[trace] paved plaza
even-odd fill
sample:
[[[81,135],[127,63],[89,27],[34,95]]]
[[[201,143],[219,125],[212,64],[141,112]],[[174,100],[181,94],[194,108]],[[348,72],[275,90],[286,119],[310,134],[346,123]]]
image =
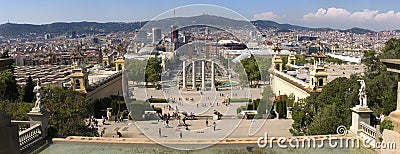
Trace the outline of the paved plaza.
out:
[[[238,117],[236,109],[241,106],[245,106],[247,102],[233,102],[228,105],[222,103],[227,96],[231,98],[261,98],[261,88],[249,88],[239,89],[238,86],[217,91],[192,91],[180,90],[177,88],[165,88],[161,90],[155,90],[154,88],[140,89],[135,89],[135,97],[140,100],[144,100],[151,97],[156,98],[170,98],[170,103],[155,103],[151,105],[162,108],[165,114],[176,112],[183,112],[192,113],[199,117],[198,120],[186,120],[187,127],[182,125],[182,120],[171,118],[167,127],[163,120],[139,121],[124,120],[123,122],[106,121],[107,125],[99,127],[99,131],[105,130],[104,137],[118,137],[116,131],[122,132],[122,138],[150,138],[157,141],[170,140],[184,141],[187,140],[212,140],[219,141],[225,138],[257,138],[264,135],[265,131],[270,136],[285,137],[292,136],[289,130],[293,122],[291,119],[262,119],[246,120]],[[214,110],[223,114],[222,120],[215,120],[216,125],[216,129],[213,128],[213,121],[212,117]],[[171,109],[168,109],[167,105],[171,106]],[[206,120],[208,120],[208,126],[206,126]],[[161,129],[161,137],[160,135],[159,129]]]

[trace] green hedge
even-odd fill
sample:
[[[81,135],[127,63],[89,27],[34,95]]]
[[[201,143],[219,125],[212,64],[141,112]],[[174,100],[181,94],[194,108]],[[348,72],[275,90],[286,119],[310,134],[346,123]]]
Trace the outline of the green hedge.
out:
[[[156,111],[158,113],[162,113],[162,109],[157,107],[152,108],[155,110],[153,111]]]
[[[247,110],[253,110],[253,104],[248,104],[247,106]]]
[[[245,106],[241,106],[237,108],[237,114],[238,114],[242,111],[247,109],[247,107]]]
[[[142,116],[143,115],[145,111],[152,111],[154,110],[152,106],[150,106],[150,103],[143,101],[135,100],[137,101],[132,101],[131,103],[127,104],[127,106],[128,110],[132,113],[131,117],[135,120],[144,120]]]
[[[167,103],[168,101],[166,99],[162,98],[150,98],[147,100],[151,103]]]
[[[253,118],[257,115],[255,114],[248,114],[247,117],[247,119],[255,119]]]
[[[249,98],[230,98],[230,102],[251,102],[253,101]]]

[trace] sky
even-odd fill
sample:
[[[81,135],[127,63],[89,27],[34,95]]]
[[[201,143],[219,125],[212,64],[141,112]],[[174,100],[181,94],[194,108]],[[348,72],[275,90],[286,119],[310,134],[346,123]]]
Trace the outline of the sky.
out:
[[[394,0],[140,0],[142,1],[134,0],[0,0],[0,23],[5,23],[9,21],[13,23],[45,24],[56,22],[75,22],[84,21],[107,22],[130,22],[150,20],[162,13],[177,7],[194,4],[210,4],[220,6],[236,12],[249,20],[270,20],[278,22],[310,27],[325,27],[343,29],[355,27],[365,28],[378,31],[383,30],[387,30],[400,29],[400,1]],[[188,12],[179,12],[176,14],[190,14],[196,11],[190,11]],[[196,13],[209,11],[205,10],[198,10]]]

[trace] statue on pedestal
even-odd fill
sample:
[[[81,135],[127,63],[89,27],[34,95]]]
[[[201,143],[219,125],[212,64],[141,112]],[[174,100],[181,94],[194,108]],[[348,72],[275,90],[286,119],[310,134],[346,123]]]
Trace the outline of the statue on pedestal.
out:
[[[37,84],[34,88],[33,92],[36,93],[36,100],[34,108],[36,109],[40,109],[41,100],[41,96],[40,92],[41,90],[40,83],[41,85],[40,80],[41,79],[38,79]]]
[[[359,98],[360,104],[358,104],[362,107],[367,107],[365,108],[369,107],[367,105],[367,99],[366,90],[366,86],[364,80],[356,80],[360,82],[361,86],[361,88],[359,90]]]

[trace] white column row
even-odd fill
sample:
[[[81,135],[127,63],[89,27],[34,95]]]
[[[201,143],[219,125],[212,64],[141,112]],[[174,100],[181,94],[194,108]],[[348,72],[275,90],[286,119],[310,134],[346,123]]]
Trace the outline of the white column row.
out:
[[[206,90],[206,86],[205,79],[206,75],[205,68],[205,61],[201,61],[201,70],[202,76],[201,81],[202,81],[201,85],[201,89],[202,91]],[[196,68],[195,61],[192,61],[192,88],[193,90],[197,90],[196,85]],[[211,63],[211,89],[215,89],[215,64],[213,60]],[[182,80],[183,84],[182,85],[182,89],[185,90],[187,89],[186,80],[186,68],[185,70],[186,63],[187,62],[183,61],[182,72]]]
[[[186,90],[186,68],[185,70],[186,63],[187,62],[183,61],[182,74],[182,80],[183,84],[182,89],[185,90]]]

